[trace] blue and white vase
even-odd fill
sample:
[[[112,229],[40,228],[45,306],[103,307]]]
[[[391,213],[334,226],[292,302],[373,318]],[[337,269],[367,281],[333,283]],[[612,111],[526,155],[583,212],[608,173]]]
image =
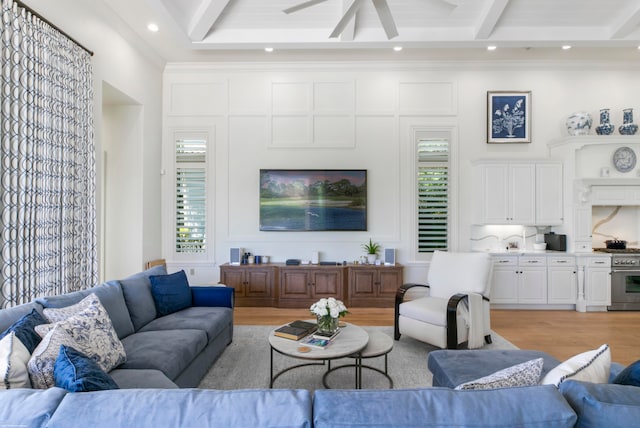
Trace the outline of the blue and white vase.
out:
[[[576,112],[569,116],[566,122],[567,130],[569,134],[574,136],[581,135],[588,135],[590,131],[592,124],[592,118],[590,114],[586,112]]]
[[[633,108],[628,108],[623,110],[623,124],[619,128],[619,133],[622,135],[635,135],[638,129],[638,125],[633,123]]]
[[[596,133],[599,135],[612,135],[615,129],[615,126],[610,123],[610,116],[609,109],[600,109],[600,125],[596,127]]]

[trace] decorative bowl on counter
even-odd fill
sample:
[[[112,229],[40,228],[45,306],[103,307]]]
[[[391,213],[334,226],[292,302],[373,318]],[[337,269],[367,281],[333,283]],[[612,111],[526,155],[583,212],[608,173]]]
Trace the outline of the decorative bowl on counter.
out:
[[[534,243],[533,246],[534,250],[538,251],[542,251],[546,250],[546,246],[548,245],[544,242],[540,243]]]

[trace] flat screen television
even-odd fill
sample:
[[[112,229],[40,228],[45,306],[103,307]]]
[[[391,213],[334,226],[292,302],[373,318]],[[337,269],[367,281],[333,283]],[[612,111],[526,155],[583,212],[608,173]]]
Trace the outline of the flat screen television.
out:
[[[367,170],[308,169],[260,169],[260,231],[367,231]]]

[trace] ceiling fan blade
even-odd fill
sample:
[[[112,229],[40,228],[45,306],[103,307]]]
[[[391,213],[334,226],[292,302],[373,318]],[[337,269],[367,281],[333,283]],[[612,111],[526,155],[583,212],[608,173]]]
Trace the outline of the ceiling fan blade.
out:
[[[386,0],[372,0],[381,23],[384,29],[388,39],[391,39],[398,36],[397,28],[390,9]]]
[[[340,35],[345,29],[351,19],[354,19],[355,15],[365,0],[354,0],[350,7],[347,10],[330,35],[329,38],[336,38],[340,36]]]
[[[328,0],[309,0],[307,1],[299,4],[283,10],[284,14],[289,14],[298,11],[315,5],[324,2]]]

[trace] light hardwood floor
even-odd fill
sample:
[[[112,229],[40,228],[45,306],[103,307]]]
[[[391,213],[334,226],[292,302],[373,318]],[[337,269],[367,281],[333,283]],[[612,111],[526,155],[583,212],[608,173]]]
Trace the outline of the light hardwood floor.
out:
[[[579,353],[599,347],[603,343],[609,344],[612,354],[612,360],[624,364],[629,364],[640,359],[640,312],[597,312],[581,313],[573,311],[536,311],[514,310],[493,310],[491,314],[492,329],[520,348],[545,351],[561,361]],[[305,319],[312,318],[307,309],[293,309],[238,307],[235,310],[235,323],[239,325],[280,325],[295,319]],[[393,325],[393,308],[350,308],[350,313],[345,320],[360,325]]]

